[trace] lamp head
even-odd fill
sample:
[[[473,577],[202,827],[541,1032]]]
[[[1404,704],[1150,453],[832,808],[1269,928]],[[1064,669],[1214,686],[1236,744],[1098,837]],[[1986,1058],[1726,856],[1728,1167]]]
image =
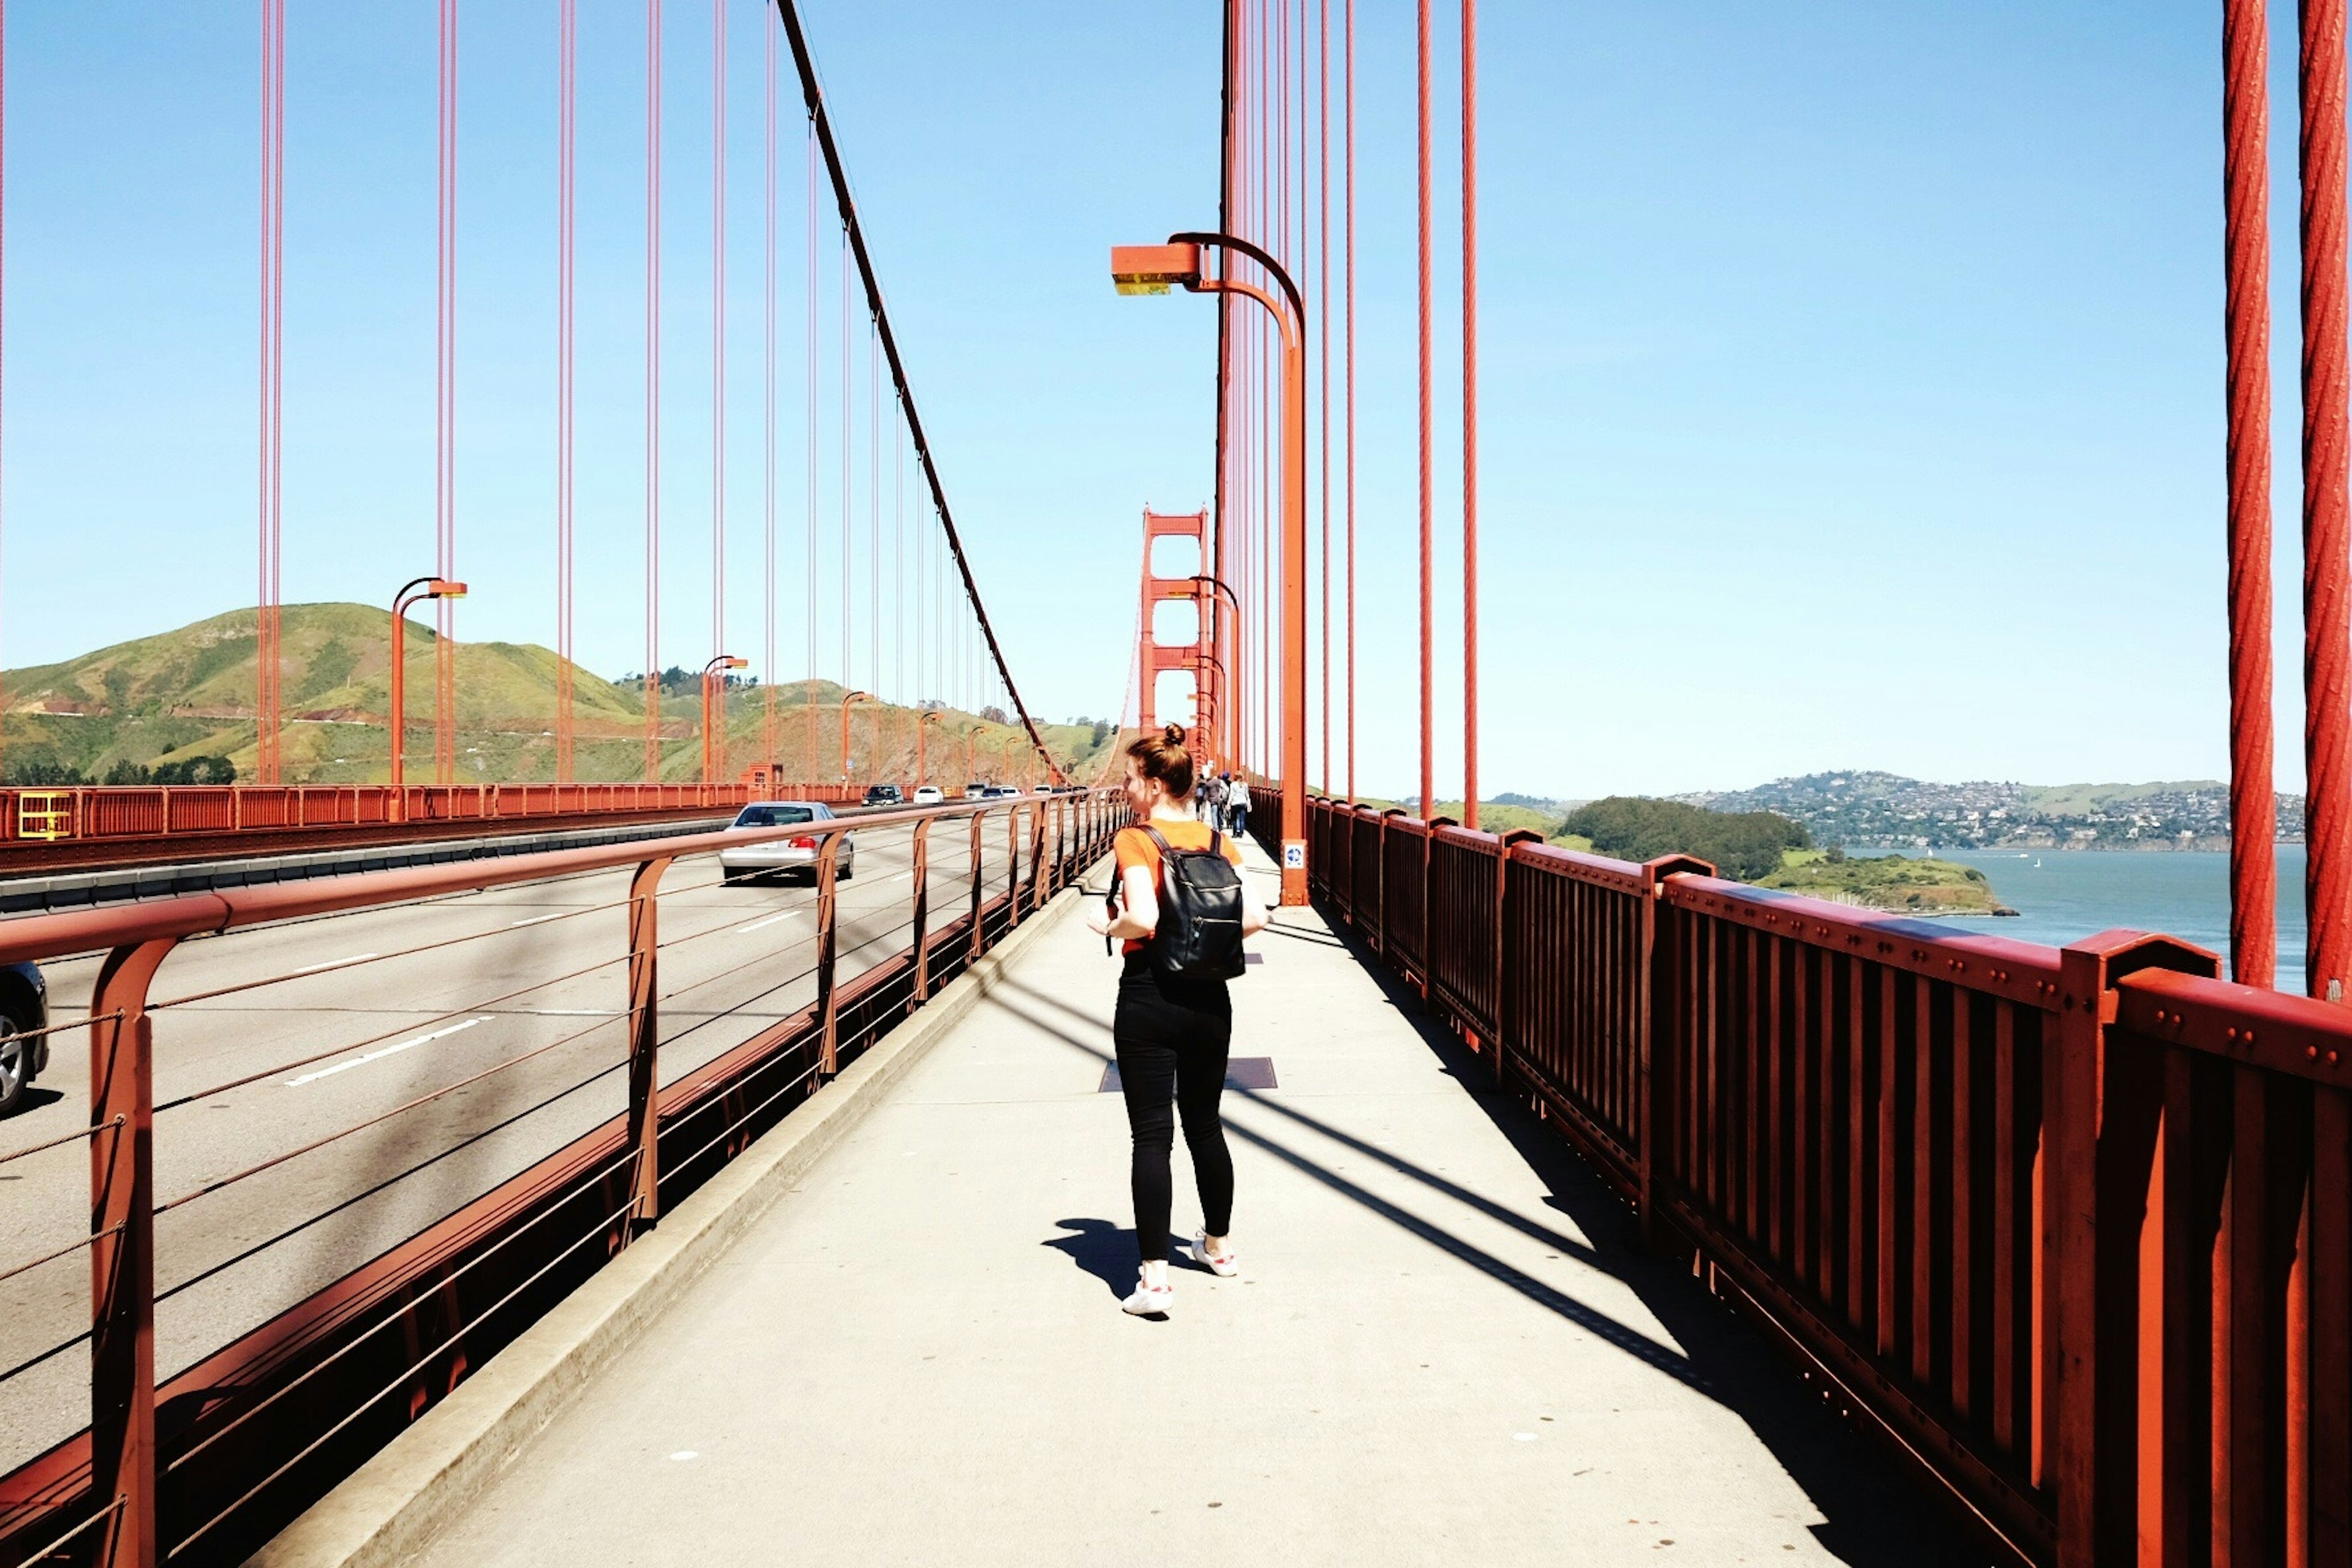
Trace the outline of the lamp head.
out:
[[[748,668],[750,662],[745,658],[730,656],[723,658],[720,668],[727,669],[740,669]]]
[[[1172,285],[1197,290],[1202,281],[1201,247],[1195,244],[1165,244],[1161,245],[1113,247],[1110,266],[1117,291],[1122,295],[1167,294]]]
[[[467,596],[467,585],[464,582],[435,579],[427,585],[425,597],[438,599],[454,599]]]

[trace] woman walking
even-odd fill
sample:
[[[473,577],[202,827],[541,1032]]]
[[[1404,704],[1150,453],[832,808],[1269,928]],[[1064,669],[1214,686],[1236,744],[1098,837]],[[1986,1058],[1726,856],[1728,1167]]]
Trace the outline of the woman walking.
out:
[[[1112,1032],[1132,1139],[1131,1186],[1141,1262],[1138,1288],[1121,1304],[1131,1315],[1164,1314],[1173,1301],[1167,1276],[1172,1187],[1171,1169],[1174,1126],[1180,1119],[1195,1174],[1203,1219],[1192,1242],[1195,1258],[1221,1278],[1238,1274],[1238,1259],[1229,1242],[1234,1175],[1219,1114],[1230,1041],[1233,1011],[1224,978],[1173,972],[1153,960],[1152,944],[1160,924],[1167,854],[1216,852],[1238,868],[1244,862],[1240,845],[1192,816],[1193,766],[1180,726],[1171,724],[1161,736],[1140,739],[1128,748],[1126,796],[1142,825],[1121,829],[1114,842],[1117,912],[1099,910],[1089,921],[1097,934],[1124,940],[1124,960]],[[1269,919],[1262,900],[1244,879],[1239,889],[1243,935],[1263,930]]]

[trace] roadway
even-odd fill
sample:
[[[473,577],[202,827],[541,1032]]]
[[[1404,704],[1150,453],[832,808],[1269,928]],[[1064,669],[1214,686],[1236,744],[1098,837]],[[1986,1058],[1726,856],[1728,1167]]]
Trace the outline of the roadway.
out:
[[[169,957],[154,982],[159,1381],[170,1376],[625,1110],[626,869],[540,881],[192,940]],[[667,1083],[813,1002],[816,948],[814,888],[772,880],[722,885],[713,855],[673,865],[659,895],[660,1079]],[[0,1474],[87,1425],[88,1354],[81,1344],[9,1376],[12,1369],[88,1330],[88,1161],[79,1140],[0,1166],[8,1234],[0,1243],[0,1274],[62,1247],[66,1254],[0,1283]],[[859,833],[854,877],[839,885],[838,981],[845,982],[909,944],[912,915],[911,827]],[[88,1032],[71,1028],[54,1037],[52,1062],[21,1111],[0,1124],[0,1158],[89,1124]],[[931,830],[929,882],[934,931],[968,908],[971,873],[968,831],[956,820]],[[46,965],[55,1022],[86,1016],[100,959],[95,953]],[[1006,879],[1006,836],[1000,815],[983,833],[982,873],[992,897]]]

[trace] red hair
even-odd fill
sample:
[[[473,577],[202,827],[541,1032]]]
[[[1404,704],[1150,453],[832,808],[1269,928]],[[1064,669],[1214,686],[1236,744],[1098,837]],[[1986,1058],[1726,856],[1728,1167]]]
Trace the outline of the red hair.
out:
[[[1194,763],[1184,743],[1185,732],[1183,726],[1171,722],[1159,736],[1145,736],[1129,744],[1125,753],[1136,763],[1141,776],[1160,782],[1172,798],[1183,798],[1191,795],[1195,779]]]

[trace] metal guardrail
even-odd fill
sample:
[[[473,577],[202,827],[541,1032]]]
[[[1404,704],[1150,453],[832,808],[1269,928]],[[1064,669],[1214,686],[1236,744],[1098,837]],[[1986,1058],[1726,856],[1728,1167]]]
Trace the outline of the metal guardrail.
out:
[[[89,1331],[0,1370],[0,1392],[18,1374],[87,1342],[91,1426],[0,1479],[0,1563],[61,1559],[142,1568],[162,1562],[236,1561],[437,1401],[549,1306],[996,942],[1103,852],[1128,809],[1112,791],[878,813],[790,827],[738,830],[200,895],[113,909],[29,917],[0,925],[0,963],[106,951],[85,1024],[91,1037],[89,1126],[0,1155],[2,1164],[81,1142],[90,1146],[88,1237],[27,1259],[0,1258],[0,1280],[89,1252],[92,1306]],[[158,1202],[154,1173],[160,1119],[256,1082],[372,1047],[391,1034],[348,1041],[157,1100],[156,1061],[176,1010],[287,983],[499,938],[551,921],[625,910],[623,944],[587,966],[467,1001],[455,1018],[595,973],[625,978],[626,1007],[347,1127],[285,1133],[291,1144]],[[610,1044],[587,1083],[626,1073],[626,1111],[565,1143],[382,1256],[350,1258],[343,1276],[157,1384],[156,1328],[157,1284],[157,1216],[199,1202],[556,1050],[592,1038]],[[806,966],[757,994],[813,981],[814,1000],[780,1018],[751,1010],[746,1035],[667,1083],[661,1082],[664,957],[741,921],[664,938],[660,882],[676,862],[735,846],[815,838],[815,931],[757,952],[752,964],[805,951]],[[150,995],[158,970],[186,938],[585,874],[624,870],[631,881],[618,901],[158,1000]],[[906,940],[853,978],[843,978],[836,863],[845,833],[866,838],[900,828],[911,841],[907,906],[865,942]],[[314,1223],[308,1215],[197,1277],[247,1261]],[[932,859],[938,839],[963,851],[963,867]],[[935,908],[943,869],[955,893]],[[572,1084],[513,1121],[575,1092]],[[698,1012],[678,1035],[714,1022]]]
[[[2352,1009],[2219,981],[2212,954],[2167,937],[2114,931],[2060,951],[1741,886],[1680,857],[1640,866],[1318,800],[1309,857],[1317,892],[1634,1203],[1654,1242],[1696,1255],[1716,1289],[1749,1308],[1822,1378],[1825,1394],[1864,1416],[2027,1560],[2073,1566],[2138,1561],[2337,1564],[2352,1562]]]

